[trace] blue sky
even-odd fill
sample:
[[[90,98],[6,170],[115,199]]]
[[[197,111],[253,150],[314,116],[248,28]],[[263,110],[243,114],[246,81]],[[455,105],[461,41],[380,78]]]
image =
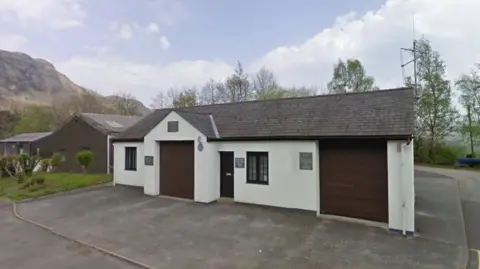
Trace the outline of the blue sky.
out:
[[[158,92],[166,92],[170,87],[199,86],[210,78],[223,79],[231,73],[236,61],[240,60],[251,75],[262,66],[274,71],[280,83],[287,85],[315,85],[323,87],[331,77],[332,65],[340,58],[356,57],[363,61],[368,73],[376,78],[378,86],[385,88],[402,85],[399,55],[399,47],[410,45],[412,37],[412,19],[414,13],[417,26],[417,35],[425,35],[441,53],[447,63],[449,76],[453,79],[463,72],[468,71],[473,63],[480,61],[480,37],[473,34],[480,20],[474,10],[480,10],[480,0],[340,0],[336,1],[304,0],[291,1],[257,0],[232,1],[227,0],[59,0],[0,0],[0,49],[21,51],[54,63],[58,70],[64,73],[77,83],[105,94],[110,94],[120,91],[130,92],[146,103]]]

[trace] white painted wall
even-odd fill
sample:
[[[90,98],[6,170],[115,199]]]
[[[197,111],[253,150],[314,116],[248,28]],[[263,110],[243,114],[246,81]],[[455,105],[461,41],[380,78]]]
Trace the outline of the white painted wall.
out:
[[[415,226],[415,203],[414,180],[414,159],[413,142],[412,140],[408,146],[406,141],[388,141],[387,144],[388,166],[388,183],[389,205],[389,228],[402,231],[404,229],[410,232],[414,232]],[[402,145],[399,151],[398,144]],[[405,211],[402,207],[405,202]]]
[[[219,195],[219,188],[216,188],[217,180],[219,185],[219,155],[216,150],[214,143],[207,143],[204,135],[175,112],[172,112],[144,137],[144,149],[145,156],[154,156],[154,166],[144,166],[144,173],[145,183],[144,190],[145,194],[152,195],[158,195],[160,192],[160,165],[159,161],[160,157],[160,141],[194,141],[195,165],[195,186],[194,201],[207,203],[218,199]],[[167,132],[167,125],[168,121],[179,121],[179,131],[174,133]],[[204,148],[202,152],[198,150],[199,141],[198,140],[199,136]]]
[[[114,162],[114,184],[118,184],[144,187],[144,149],[143,143],[139,142],[114,142],[113,146]],[[131,171],[125,170],[125,147],[137,147],[137,171]]]
[[[318,186],[319,164],[318,147],[315,141],[263,141],[259,142],[216,142],[218,151],[233,151],[236,158],[240,157],[245,158],[246,164],[246,151],[260,151],[269,153],[269,185],[262,185],[246,183],[247,168],[234,168],[234,200],[240,202],[290,208],[318,211],[318,204],[319,190]],[[299,152],[309,152],[313,153],[313,170],[299,170]],[[220,186],[219,184],[215,188],[219,190]],[[217,177],[220,177],[219,172],[217,172]]]

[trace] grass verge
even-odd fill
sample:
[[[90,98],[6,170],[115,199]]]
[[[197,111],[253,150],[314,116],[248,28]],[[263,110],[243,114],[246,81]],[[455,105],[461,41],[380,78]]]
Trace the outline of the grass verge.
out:
[[[415,163],[415,165],[429,167],[437,168],[441,168],[459,170],[480,171],[480,167],[468,167],[464,166],[460,167],[457,167],[453,165],[445,165],[433,164],[419,163]]]
[[[24,199],[41,197],[47,195],[63,192],[80,188],[106,183],[112,181],[112,176],[104,174],[81,174],[59,173],[37,173],[32,177],[41,177],[45,179],[44,185],[39,185],[34,188],[29,188],[21,189],[15,178],[8,178],[0,179],[0,198],[7,198],[16,201]]]

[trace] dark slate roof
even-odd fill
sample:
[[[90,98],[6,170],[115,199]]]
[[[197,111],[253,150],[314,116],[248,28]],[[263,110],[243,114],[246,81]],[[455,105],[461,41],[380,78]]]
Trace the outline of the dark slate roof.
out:
[[[106,134],[117,134],[123,131],[132,126],[139,121],[142,117],[132,116],[115,115],[105,114],[84,113],[80,113],[76,115],[83,119],[88,123],[97,129]]]
[[[51,132],[41,132],[39,133],[25,133],[21,134],[11,137],[1,140],[0,141],[1,142],[33,142],[45,137],[51,134]]]
[[[207,123],[206,117],[201,116],[189,117],[190,113],[212,114],[221,139],[262,138],[328,137],[372,137],[411,136],[414,130],[414,97],[412,88],[395,89],[358,93],[352,93],[272,100],[210,105],[184,108],[166,109],[156,110],[118,136],[118,140],[130,140],[141,139],[173,110],[180,114],[200,131],[210,128]]]
[[[195,113],[182,111],[176,111],[179,115],[187,121],[194,127],[202,133],[209,138],[216,138],[214,126],[213,127],[211,116],[210,114]]]

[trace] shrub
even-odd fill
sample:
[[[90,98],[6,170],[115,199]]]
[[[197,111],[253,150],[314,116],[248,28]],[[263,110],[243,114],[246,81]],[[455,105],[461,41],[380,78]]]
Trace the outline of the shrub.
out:
[[[9,177],[16,174],[15,163],[17,159],[17,156],[13,155],[7,155],[5,156],[0,156],[0,177]]]
[[[44,188],[46,187],[43,185],[32,185],[28,187],[29,191],[34,192]]]
[[[466,155],[466,158],[476,158],[476,154],[474,153],[470,153]]]
[[[40,162],[40,168],[41,172],[47,172],[49,165],[50,167],[51,159],[42,159]]]
[[[442,144],[438,144],[434,146],[434,151],[433,158],[432,162],[435,164],[448,165],[452,165],[456,163],[458,157],[464,156],[464,151],[462,148],[450,145]]]
[[[51,158],[50,160],[50,164],[53,168],[57,168],[59,166],[62,159],[62,157],[60,153],[54,153]]]
[[[76,158],[79,164],[86,170],[93,159],[93,154],[91,151],[87,150],[81,150],[76,154]]]
[[[32,184],[43,185],[45,181],[45,178],[41,177],[35,177],[37,178],[32,178],[31,180]]]
[[[16,175],[17,183],[20,184],[21,184],[25,182],[27,178],[23,173],[19,173]]]

